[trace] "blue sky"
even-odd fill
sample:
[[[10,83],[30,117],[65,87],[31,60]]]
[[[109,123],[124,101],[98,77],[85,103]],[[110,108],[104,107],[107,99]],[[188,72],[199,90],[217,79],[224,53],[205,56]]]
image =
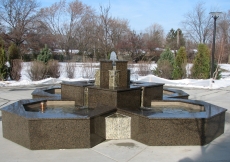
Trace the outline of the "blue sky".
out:
[[[227,12],[230,8],[230,0],[210,0],[206,1],[194,0],[78,0],[85,4],[91,6],[97,11],[99,11],[99,6],[101,5],[105,7],[109,5],[111,8],[110,13],[112,17],[119,18],[123,18],[128,20],[130,28],[137,31],[144,31],[148,27],[156,23],[162,25],[166,33],[172,28],[176,29],[182,27],[181,23],[184,19],[184,15],[189,12],[193,10],[194,6],[200,2],[204,2],[207,13],[211,11],[216,10],[223,12]],[[49,6],[55,2],[58,2],[58,0],[37,0],[41,3],[42,7]],[[73,0],[65,0],[68,2]]]

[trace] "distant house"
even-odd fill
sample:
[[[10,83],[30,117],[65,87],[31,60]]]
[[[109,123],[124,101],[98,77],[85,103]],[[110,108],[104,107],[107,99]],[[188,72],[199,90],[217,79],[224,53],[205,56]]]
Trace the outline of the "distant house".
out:
[[[196,49],[192,49],[192,50],[194,53],[195,54],[199,51]]]
[[[57,54],[61,54],[65,55],[66,53],[66,51],[61,49],[55,49],[53,52]],[[78,54],[79,52],[79,50],[73,49],[68,51],[70,52],[68,53],[73,54]]]

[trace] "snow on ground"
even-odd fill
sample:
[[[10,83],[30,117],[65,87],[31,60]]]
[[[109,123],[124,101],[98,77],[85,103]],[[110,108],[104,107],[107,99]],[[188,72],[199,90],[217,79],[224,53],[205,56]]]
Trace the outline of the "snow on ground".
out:
[[[131,80],[135,80],[148,82],[163,83],[167,86],[180,87],[198,88],[211,89],[216,89],[225,87],[230,86],[230,64],[222,64],[220,65],[221,69],[224,69],[224,72],[222,72],[222,77],[220,80],[204,79],[188,79],[174,80],[170,80],[162,78],[160,78],[154,75],[140,76],[139,76],[133,72],[137,71],[135,69],[137,65],[135,63],[131,69]],[[76,63],[75,75],[75,79],[68,79],[65,70],[65,63],[60,63],[61,68],[60,69],[61,76],[58,78],[48,78],[43,80],[37,81],[31,81],[27,72],[29,65],[29,63],[23,63],[23,68],[21,73],[22,77],[19,81],[0,81],[0,87],[15,86],[37,85],[40,84],[51,84],[60,83],[63,81],[78,81],[87,80],[90,78],[83,78],[83,64],[81,63]],[[154,69],[156,66],[156,64],[152,64],[150,69]],[[188,64],[187,68],[189,69],[193,66],[190,64]],[[98,68],[99,63],[95,63],[94,65]]]

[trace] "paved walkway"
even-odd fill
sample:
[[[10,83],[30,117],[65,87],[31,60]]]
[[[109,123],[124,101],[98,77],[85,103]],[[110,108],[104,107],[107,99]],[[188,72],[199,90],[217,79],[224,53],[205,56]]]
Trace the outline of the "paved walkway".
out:
[[[179,88],[190,94],[190,99],[203,100],[228,109],[226,116],[225,133],[207,145],[203,146],[147,146],[133,140],[108,140],[92,148],[88,149],[51,150],[40,150],[32,151],[8,140],[2,137],[1,112],[0,115],[0,162],[9,162],[13,161],[28,162],[32,161],[35,162],[54,162],[52,161],[58,162],[84,161],[103,162],[101,161],[112,162],[116,161],[123,162],[129,161],[132,162],[136,162],[140,161],[143,162],[147,161],[162,162],[191,162],[195,161],[206,162],[230,162],[230,87],[216,90],[188,89],[186,88]],[[31,98],[31,92],[37,87],[31,86],[27,86],[25,87],[8,87],[0,88],[0,108],[3,107],[20,99],[27,99]]]

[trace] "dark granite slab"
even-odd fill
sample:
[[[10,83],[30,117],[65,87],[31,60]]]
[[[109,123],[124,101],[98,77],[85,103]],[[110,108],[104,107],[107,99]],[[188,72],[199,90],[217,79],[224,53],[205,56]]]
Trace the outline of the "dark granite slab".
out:
[[[88,119],[93,117],[98,116],[102,114],[108,113],[115,110],[114,108],[108,107],[103,107],[99,109],[92,109],[84,108],[85,111],[83,112],[84,111],[75,112],[74,114],[68,113],[54,113],[50,112],[48,113],[36,112],[26,111],[24,105],[31,104],[36,104],[42,102],[46,102],[46,100],[42,99],[31,99],[29,100],[21,100],[5,107],[1,109],[1,111],[5,111],[10,113],[15,114],[28,119],[29,120],[48,119]],[[55,101],[55,99],[53,98],[48,99],[51,101]],[[56,101],[60,101],[60,99],[56,99]]]
[[[177,98],[188,99],[189,95],[190,94],[185,93],[184,91],[170,88],[164,88],[163,97],[163,98],[167,99],[165,98]]]
[[[64,81],[60,84],[68,85],[77,86],[87,87],[88,86],[93,86],[94,84],[94,80],[91,80],[87,81],[74,81],[72,82]]]
[[[191,104],[204,106],[205,111],[201,112],[192,112],[184,114],[178,114],[176,113],[172,114],[164,113],[157,113],[152,111],[148,111],[143,109],[135,110],[123,109],[130,112],[131,113],[137,114],[150,119],[186,119],[193,119],[210,118],[222,113],[224,113],[228,110],[226,109],[212,104],[202,101],[195,100],[177,99],[169,98],[165,100],[162,101],[167,102],[179,102]]]
[[[61,94],[55,94],[55,91],[53,90],[57,89],[61,89],[61,87],[59,86],[49,86],[51,87],[41,88],[35,89],[31,94],[33,98],[51,98],[49,97],[60,98],[61,96]]]

